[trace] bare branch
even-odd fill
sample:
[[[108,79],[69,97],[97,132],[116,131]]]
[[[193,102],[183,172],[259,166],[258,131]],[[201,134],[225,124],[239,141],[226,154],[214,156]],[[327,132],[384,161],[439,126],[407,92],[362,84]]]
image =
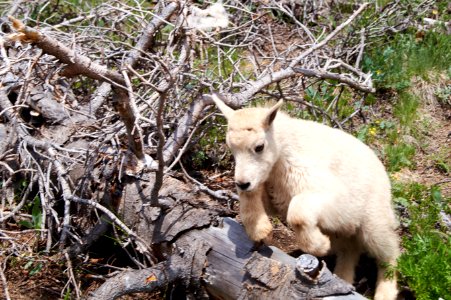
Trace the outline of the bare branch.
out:
[[[102,81],[107,81],[112,84],[126,89],[123,78],[118,72],[112,71],[103,66],[96,63],[87,57],[76,52],[49,36],[37,30],[24,25],[22,22],[11,16],[9,18],[13,24],[14,28],[20,33],[19,37],[22,41],[34,44],[40,48],[46,53],[54,56],[67,65],[67,67],[63,70],[62,75],[72,77],[80,74]]]
[[[137,61],[145,50],[149,49],[152,45],[155,32],[173,15],[180,6],[180,3],[177,1],[169,3],[166,7],[163,8],[162,12],[154,17],[144,30],[143,33],[132,51],[128,55],[126,59],[123,64],[125,65],[129,65],[132,67],[134,67]]]
[[[4,294],[6,300],[11,300],[8,287],[8,283],[4,273],[4,268],[3,264],[5,264],[6,260],[0,265],[0,278],[2,282],[3,286]]]
[[[69,77],[81,74],[102,81],[106,81],[116,87],[115,88],[114,106],[120,115],[126,126],[129,139],[129,143],[133,152],[140,160],[145,161],[141,131],[138,125],[139,115],[135,103],[122,89],[128,90],[126,81],[120,73],[110,70],[105,67],[94,62],[86,56],[78,54],[71,49],[65,46],[56,40],[39,31],[24,25],[17,19],[10,17],[16,30],[21,33],[20,39],[26,42],[34,43],[45,52],[58,58],[59,60],[67,65],[61,74]],[[176,10],[179,6],[178,2],[173,2],[163,9],[161,16],[156,16],[149,24],[139,41],[137,46],[129,55],[124,64],[134,65],[143,51],[152,44],[154,33]]]
[[[67,275],[75,290],[77,300],[78,299],[80,299],[81,293],[79,288],[79,284],[78,284],[74,275],[74,273],[71,260],[68,254],[66,253],[64,253],[65,259],[66,257]]]
[[[228,201],[232,200],[236,201],[240,200],[239,199],[238,195],[230,191],[226,190],[218,190],[216,191],[212,190],[197,180],[190,176],[182,164],[181,163],[181,167],[184,174],[187,178],[196,184],[199,189],[200,190],[215,198],[219,200]]]
[[[298,64],[306,57],[315,51],[323,47],[339,33],[355,19],[369,4],[370,3],[364,3],[360,5],[360,6],[347,20],[338,26],[320,42],[312,45],[309,49],[305,51],[290,63],[290,67],[294,67]]]
[[[163,288],[179,279],[183,274],[183,269],[185,265],[183,259],[178,256],[174,256],[169,260],[158,264],[153,267],[140,270],[134,270],[126,271],[109,280],[94,292],[88,299],[94,300],[115,299],[123,295],[138,292],[151,292],[160,288]]]
[[[158,168],[156,175],[155,182],[151,192],[151,198],[150,196],[151,205],[156,206],[158,205],[158,197],[160,188],[162,187],[163,181],[165,162],[163,153],[163,149],[165,140],[163,129],[163,113],[167,96],[164,90],[160,95],[157,114],[156,118],[157,124],[157,134],[159,139],[157,148]]]
[[[364,86],[355,80],[343,74],[333,73],[322,70],[306,69],[298,67],[294,67],[293,69],[296,73],[300,73],[306,76],[327,79],[337,80],[338,82],[346,84],[356,89],[364,92],[373,93],[375,92],[375,88],[371,86]]]
[[[291,61],[288,67],[276,72],[270,73],[255,81],[247,83],[245,89],[231,97],[229,105],[233,107],[238,107],[247,102],[253,96],[267,86],[273,83],[295,76],[297,72],[294,69],[300,62],[315,51],[323,47],[358,16],[368,5],[368,3],[364,3],[344,22],[328,35],[320,42],[311,46]],[[358,87],[359,90],[369,91],[374,92],[375,90],[371,85],[367,86],[363,84],[346,79],[346,84],[352,83],[354,87]],[[343,78],[342,76],[332,76],[334,77],[341,82]],[[310,73],[310,76],[315,76],[319,75],[316,71],[314,74]],[[329,74],[329,78],[333,75]],[[327,78],[326,76],[321,78]]]
[[[202,117],[204,112],[204,108],[208,105],[214,104],[211,100],[206,100],[203,98],[198,98],[191,103],[187,109],[187,111],[180,120],[177,127],[170,137],[167,140],[164,149],[164,159],[166,163],[171,162],[177,155],[178,150],[183,146],[184,142],[188,137],[192,126]]]

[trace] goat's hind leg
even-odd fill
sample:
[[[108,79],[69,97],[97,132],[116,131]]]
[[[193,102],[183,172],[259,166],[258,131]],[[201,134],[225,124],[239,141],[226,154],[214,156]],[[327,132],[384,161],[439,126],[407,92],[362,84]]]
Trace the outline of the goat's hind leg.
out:
[[[290,203],[287,214],[287,222],[294,230],[299,247],[305,252],[317,256],[324,256],[328,254],[331,247],[331,243],[329,237],[321,232],[320,228],[318,226],[318,222],[319,210],[317,206],[315,206],[315,195],[298,195],[293,197]]]
[[[379,225],[379,227],[370,227],[374,230],[367,230],[367,235],[365,239],[366,246],[370,254],[371,255],[376,258],[378,265],[378,272],[374,300],[392,300],[396,299],[398,294],[396,274],[397,273],[391,274],[393,276],[386,276],[386,273],[388,265],[395,266],[399,253],[398,238],[397,233],[393,230]]]
[[[390,254],[390,258],[386,257],[385,259],[379,258],[378,261],[378,272],[377,276],[376,289],[374,299],[377,300],[392,300],[397,299],[398,292],[397,285],[397,279],[396,272],[391,274],[387,274],[388,267],[392,267],[396,266],[397,259],[398,255],[398,249],[391,249],[393,250]]]
[[[334,269],[334,274],[353,285],[355,274],[355,270],[360,258],[362,251],[360,246],[355,237],[337,237],[332,239],[332,244],[333,250],[337,256],[336,265]]]

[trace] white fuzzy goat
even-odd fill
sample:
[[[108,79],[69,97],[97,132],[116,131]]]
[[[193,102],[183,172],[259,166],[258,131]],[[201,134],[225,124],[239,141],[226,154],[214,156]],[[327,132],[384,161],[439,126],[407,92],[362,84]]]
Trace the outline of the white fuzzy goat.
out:
[[[384,277],[387,264],[395,265],[399,254],[398,237],[396,230],[398,223],[391,204],[390,182],[383,165],[372,150],[353,136],[341,131],[318,123],[292,118],[278,110],[282,104],[282,100],[270,108],[247,108],[234,111],[224,103],[219,95],[215,94],[210,96],[229,122],[226,140],[235,158],[235,179],[240,199],[240,217],[250,238],[255,241],[265,241],[271,236],[272,228],[268,215],[276,215],[287,221],[295,233],[300,249],[313,255],[322,256],[329,254],[337,254],[337,261],[334,273],[353,284],[355,268],[361,253],[366,252],[377,259],[379,266],[375,300],[395,300],[397,295],[396,279]]]

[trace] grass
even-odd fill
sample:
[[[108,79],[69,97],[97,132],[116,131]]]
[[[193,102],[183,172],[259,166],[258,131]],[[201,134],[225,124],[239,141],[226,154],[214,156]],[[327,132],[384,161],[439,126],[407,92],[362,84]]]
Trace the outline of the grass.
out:
[[[449,290],[448,289],[451,285],[451,263],[449,249],[451,249],[451,242],[449,237],[446,239],[437,233],[420,232],[415,234],[410,238],[404,238],[403,245],[407,254],[402,255],[398,263],[398,267],[403,281],[405,281],[414,292],[418,299],[436,299],[449,297]]]
[[[441,172],[447,175],[451,175],[451,159],[450,154],[451,152],[451,148],[448,144],[438,151],[439,152],[434,153],[430,156],[430,160],[434,163],[435,168],[436,168]]]
[[[374,51],[369,51],[364,58],[363,66],[364,70],[372,72],[376,85],[380,91],[391,91],[393,104],[393,115],[396,126],[391,129],[380,131],[378,127],[372,131],[379,130],[381,134],[379,136],[382,140],[386,165],[389,171],[398,171],[405,167],[410,168],[415,167],[413,159],[417,149],[414,145],[405,141],[402,137],[406,135],[413,136],[417,139],[421,139],[420,131],[416,122],[419,118],[418,109],[422,104],[422,100],[412,90],[412,79],[417,76],[428,82],[434,80],[430,75],[448,71],[451,58],[451,36],[438,31],[425,32],[420,35],[415,32],[409,32],[397,35],[381,44],[381,48],[373,47]],[[372,126],[366,125],[360,129],[358,135],[363,141],[372,142],[368,138],[371,134]],[[439,99],[446,99],[449,94],[448,89],[444,88],[437,92]],[[447,165],[438,159],[437,163],[447,171]]]
[[[426,33],[420,38],[417,37],[416,32],[410,32],[406,34],[398,34],[382,48],[374,47],[374,51],[369,53],[364,58],[363,64],[364,70],[372,72],[377,88],[386,89],[402,90],[411,86],[411,78],[415,76],[420,76],[426,81],[430,80],[429,75],[432,71],[442,72],[448,70],[451,59],[451,36],[439,32],[431,31]]]
[[[451,199],[444,199],[439,189],[434,186],[430,188],[416,183],[406,185],[406,184],[395,183],[393,186],[394,202],[403,207],[409,215],[400,221],[407,226],[408,234],[403,237],[402,244],[404,251],[398,261],[398,270],[400,274],[401,283],[406,284],[413,290],[417,299],[448,299],[449,288],[451,285],[451,258],[450,254],[451,244],[451,239],[440,217],[441,213],[450,213],[450,209],[446,204]]]
[[[419,145],[423,144],[419,108],[424,104],[420,93],[413,93],[413,79],[418,77],[427,82],[434,82],[433,74],[450,73],[451,49],[451,36],[442,33],[438,30],[419,35],[415,32],[408,32],[387,40],[364,58],[364,69],[373,73],[376,85],[381,92],[390,92],[392,104],[392,120],[383,120],[388,123],[380,126],[381,122],[372,122],[361,127],[357,135],[366,142],[377,142],[383,150],[382,154],[389,173],[397,172],[405,168],[412,169],[416,168],[415,159]],[[395,205],[401,213],[401,223],[405,230],[402,241],[403,253],[398,261],[398,268],[400,284],[408,286],[418,299],[449,299],[449,288],[451,284],[451,241],[448,228],[442,225],[441,214],[451,214],[450,208],[447,204],[451,199],[444,199],[439,189],[435,186],[429,187],[416,183],[395,183],[393,185],[393,197]],[[450,149],[443,144],[444,150],[434,154],[429,157],[437,169],[446,174],[450,173],[450,166],[446,155]],[[448,88],[445,87],[437,91],[436,95],[440,103],[446,103],[450,94]]]
[[[396,145],[387,145],[384,149],[385,154],[386,158],[386,163],[388,167],[389,172],[393,172],[400,171],[402,168],[407,167],[409,168],[414,167],[413,157],[414,157],[416,150],[414,146],[405,143],[401,143]]]
[[[402,90],[399,94],[399,96],[395,105],[393,113],[395,117],[399,120],[400,125],[406,128],[412,128],[413,122],[417,119],[418,115],[417,110],[420,104],[419,99],[412,94],[407,91]]]

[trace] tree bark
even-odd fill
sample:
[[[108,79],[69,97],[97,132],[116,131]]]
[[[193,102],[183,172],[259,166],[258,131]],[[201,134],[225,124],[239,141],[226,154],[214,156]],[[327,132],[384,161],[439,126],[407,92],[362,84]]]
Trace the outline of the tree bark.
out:
[[[209,294],[216,298],[225,299],[307,299],[315,298],[335,299],[366,299],[360,295],[355,293],[352,286],[334,275],[328,270],[324,262],[320,262],[314,257],[310,255],[301,255],[297,260],[275,247],[263,245],[256,247],[255,243],[249,240],[242,226],[233,219],[224,217],[218,227],[213,226],[205,230],[193,232],[186,234],[203,240],[211,245],[211,249],[207,256],[207,266],[203,274],[204,284]],[[307,267],[313,263],[317,265],[313,270],[317,272],[312,275],[308,275]]]
[[[171,284],[182,284],[186,290],[187,294],[192,293],[195,298],[236,299],[328,299],[358,300],[365,298],[355,292],[352,286],[331,273],[323,262],[310,255],[301,255],[297,260],[275,247],[263,245],[257,246],[248,239],[243,227],[233,219],[228,217],[219,219],[218,226],[210,226],[204,229],[192,229],[172,242],[174,253],[167,260],[153,267],[142,270],[126,271],[108,280],[92,295],[90,299],[114,299],[119,296],[135,292],[150,292]]]

